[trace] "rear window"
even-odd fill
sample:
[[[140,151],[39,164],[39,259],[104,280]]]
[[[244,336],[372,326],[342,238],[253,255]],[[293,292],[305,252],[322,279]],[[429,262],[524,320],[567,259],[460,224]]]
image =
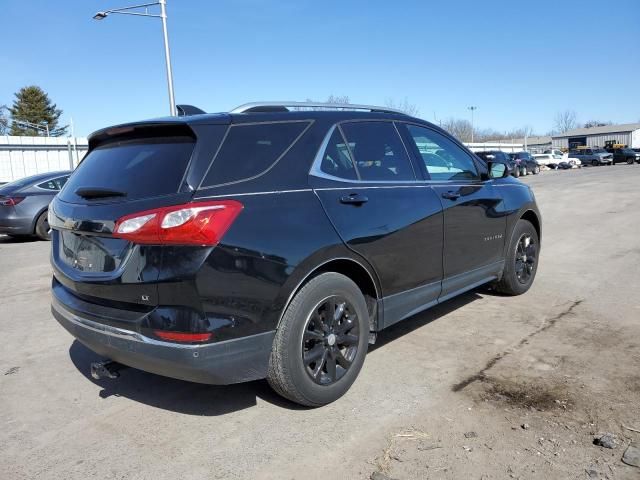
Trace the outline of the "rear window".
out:
[[[73,201],[81,199],[74,193],[78,188],[92,187],[110,189],[125,192],[128,200],[173,194],[178,192],[195,144],[195,139],[189,136],[177,136],[173,137],[156,137],[112,142],[96,148],[87,155],[70,178],[61,193],[60,198],[65,201]]]
[[[280,160],[310,125],[310,121],[296,121],[292,122],[278,122],[254,124],[240,124],[231,126],[202,183],[202,188],[210,187],[239,182],[257,177],[267,172]]]

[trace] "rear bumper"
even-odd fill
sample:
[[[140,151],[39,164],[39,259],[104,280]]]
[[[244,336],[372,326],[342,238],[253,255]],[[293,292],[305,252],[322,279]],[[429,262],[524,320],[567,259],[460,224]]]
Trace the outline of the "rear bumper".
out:
[[[266,377],[268,363],[275,331],[267,332],[232,340],[200,345],[190,345],[159,341],[145,336],[135,331],[110,326],[82,317],[70,311],[54,294],[51,309],[53,315],[60,324],[78,340],[90,349],[98,354],[125,365],[156,374],[179,379],[201,383],[222,385],[250,381]]]

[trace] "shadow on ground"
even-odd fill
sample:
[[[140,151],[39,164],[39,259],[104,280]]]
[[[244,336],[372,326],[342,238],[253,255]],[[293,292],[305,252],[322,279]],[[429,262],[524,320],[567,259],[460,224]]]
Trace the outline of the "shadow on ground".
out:
[[[12,237],[5,235],[0,235],[0,244],[17,244],[37,242],[40,241],[37,237],[32,236],[28,236]]]
[[[90,374],[90,366],[92,362],[104,360],[104,358],[95,353],[76,340],[71,345],[69,351],[70,358],[77,370],[94,384],[102,388],[99,394],[101,398],[116,396],[124,397],[154,407],[187,415],[210,416],[219,416],[256,406],[258,398],[264,401],[284,409],[297,410],[305,408],[284,399],[275,393],[264,380],[226,386],[208,385],[178,380],[149,373],[132,368],[123,369],[118,379],[93,379]],[[479,293],[469,292],[390,327],[379,334],[376,344],[369,347],[369,353],[437,319],[480,298]]]

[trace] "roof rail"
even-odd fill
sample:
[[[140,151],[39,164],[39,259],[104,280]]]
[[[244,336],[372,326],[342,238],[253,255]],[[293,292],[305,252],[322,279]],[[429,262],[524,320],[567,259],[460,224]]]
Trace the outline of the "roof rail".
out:
[[[291,107],[295,109],[301,109],[308,108],[334,110],[332,109],[343,110],[364,110],[374,112],[394,113],[406,115],[406,113],[394,108],[376,106],[352,104],[325,103],[319,102],[302,102],[280,101],[272,101],[268,102],[253,102],[240,105],[228,113],[274,112],[290,111],[287,107]]]

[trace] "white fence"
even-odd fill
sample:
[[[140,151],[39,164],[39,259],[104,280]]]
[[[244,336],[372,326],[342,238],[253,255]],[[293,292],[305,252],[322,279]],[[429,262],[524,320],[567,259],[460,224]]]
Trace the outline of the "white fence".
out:
[[[0,183],[4,183],[35,174],[59,170],[71,170],[77,166],[84,156],[88,148],[87,138],[81,137],[49,137],[9,136],[0,136]]]

